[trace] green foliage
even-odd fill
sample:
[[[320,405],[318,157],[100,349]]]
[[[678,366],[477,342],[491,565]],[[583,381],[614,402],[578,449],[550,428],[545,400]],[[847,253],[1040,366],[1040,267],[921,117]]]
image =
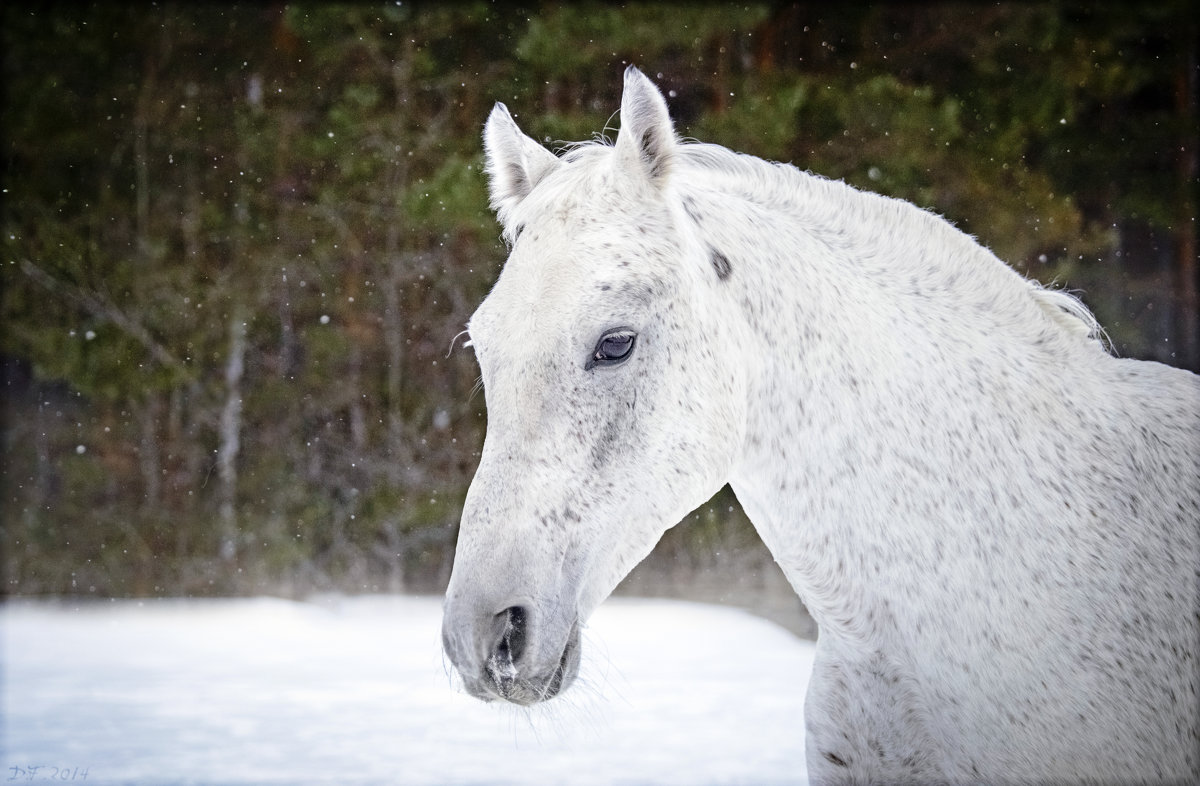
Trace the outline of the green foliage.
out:
[[[462,229],[475,232],[486,231],[487,225],[495,223],[487,213],[487,195],[483,178],[482,155],[467,159],[452,153],[427,179],[419,178],[400,203],[401,213],[407,221],[422,227],[425,231],[439,235]]]
[[[1194,124],[1173,99],[1190,10],[1181,2],[1140,9],[1026,4],[811,7],[791,5],[566,4],[531,8],[475,3],[288,4],[282,7],[169,4],[162,7],[5,5],[4,191],[0,267],[0,355],[7,378],[1,541],[8,591],[139,594],[294,591],[317,588],[437,588],[445,579],[460,504],[481,446],[485,420],[471,353],[446,351],[499,271],[504,252],[487,205],[479,132],[494,101],[506,101],[528,132],[551,145],[615,131],[623,66],[635,62],[665,88],[680,133],[797,166],[936,209],[1017,266],[1045,279],[1088,282],[1103,317],[1133,285],[1121,248],[1130,232],[1195,232],[1179,215],[1194,199],[1176,176],[1179,140],[1194,140]],[[664,539],[664,550],[685,563],[743,541],[748,526],[723,496]],[[1147,324],[1113,309],[1114,334],[1133,347],[1153,347]],[[244,320],[247,340],[239,350],[232,327]]]
[[[682,6],[671,3],[632,3],[621,6],[591,2],[565,5],[533,17],[515,49],[516,58],[536,69],[549,80],[571,79],[581,72],[618,57],[641,62],[648,68],[653,61],[672,56],[702,57],[704,50],[716,40],[755,28],[767,19],[767,5],[756,4],[735,8],[712,6]]]

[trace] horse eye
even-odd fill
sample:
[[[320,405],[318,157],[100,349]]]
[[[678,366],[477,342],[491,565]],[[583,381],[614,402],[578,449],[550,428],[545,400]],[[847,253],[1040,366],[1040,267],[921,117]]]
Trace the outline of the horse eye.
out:
[[[599,340],[591,356],[585,366],[585,371],[601,365],[616,365],[626,360],[631,354],[636,341],[636,333],[627,329],[609,331]]]

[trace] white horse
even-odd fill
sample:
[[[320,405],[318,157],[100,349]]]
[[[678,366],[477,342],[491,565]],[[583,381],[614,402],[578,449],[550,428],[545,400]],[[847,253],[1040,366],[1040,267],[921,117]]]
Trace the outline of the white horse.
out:
[[[528,705],[557,695],[578,673],[580,626],[666,530],[728,483],[819,626],[818,653],[806,703],[808,771],[815,783],[1199,782],[1200,767],[1200,377],[1159,364],[1117,359],[1106,352],[1093,317],[1075,299],[1028,282],[943,219],[908,204],[710,145],[678,141],[659,90],[632,66],[626,73],[616,144],[581,143],[557,157],[520,132],[503,104],[495,106],[484,131],[491,196],[512,252],[495,286],[468,324],[485,387],[489,423],[480,463],[466,500],[442,629],[445,650],[472,695]]]

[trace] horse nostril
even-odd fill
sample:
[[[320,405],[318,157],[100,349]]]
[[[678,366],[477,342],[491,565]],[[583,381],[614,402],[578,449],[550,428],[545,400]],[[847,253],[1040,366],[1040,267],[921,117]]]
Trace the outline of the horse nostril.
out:
[[[527,613],[524,607],[513,606],[498,614],[497,618],[504,617],[504,628],[496,650],[497,658],[501,663],[514,664],[521,659],[526,645],[527,625]]]

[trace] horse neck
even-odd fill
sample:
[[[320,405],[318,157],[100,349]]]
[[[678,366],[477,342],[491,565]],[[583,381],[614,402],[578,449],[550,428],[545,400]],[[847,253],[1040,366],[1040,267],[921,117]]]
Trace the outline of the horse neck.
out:
[[[1018,343],[1044,315],[1030,297],[1027,284],[982,248],[935,217],[907,205],[815,179],[776,205],[737,199],[722,201],[723,228],[709,241],[747,250],[741,256],[723,250],[734,265],[725,302],[740,317],[752,381],[743,457],[730,482],[764,540],[826,634],[858,642],[892,635],[889,592],[932,592],[918,583],[952,567],[934,558],[949,540],[969,537],[967,531],[947,529],[948,522],[969,517],[954,509],[948,483],[980,508],[969,516],[986,515],[984,501],[997,490],[978,480],[997,468],[979,466],[980,457],[963,448],[984,432],[1003,431],[1007,424],[986,420],[998,396],[1016,400],[1028,394],[1008,369],[1025,350]]]

